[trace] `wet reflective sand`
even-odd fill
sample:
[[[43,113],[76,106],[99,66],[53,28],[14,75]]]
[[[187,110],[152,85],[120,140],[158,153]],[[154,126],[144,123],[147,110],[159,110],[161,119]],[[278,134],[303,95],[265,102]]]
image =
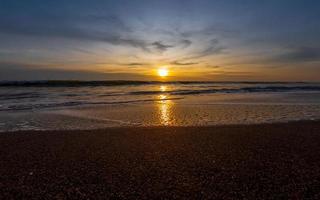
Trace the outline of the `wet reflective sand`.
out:
[[[67,129],[91,129],[122,126],[200,126],[229,124],[247,124],[266,123],[281,122],[301,120],[312,120],[320,118],[320,106],[312,104],[310,105],[285,105],[237,104],[185,104],[181,102],[173,100],[167,100],[165,96],[161,96],[159,101],[146,104],[129,104],[113,106],[98,106],[81,108],[77,108],[31,113],[10,113],[0,119],[2,122],[1,126],[8,130]]]

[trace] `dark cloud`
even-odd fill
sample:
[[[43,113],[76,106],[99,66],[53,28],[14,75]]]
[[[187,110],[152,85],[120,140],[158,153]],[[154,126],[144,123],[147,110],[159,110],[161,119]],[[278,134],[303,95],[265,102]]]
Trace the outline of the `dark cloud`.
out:
[[[161,52],[163,52],[169,49],[169,48],[173,48],[175,46],[171,45],[165,44],[164,43],[160,41],[155,41],[157,42],[153,42],[151,45],[157,50]]]
[[[215,69],[221,68],[221,66],[215,66],[207,65],[206,68]]]
[[[134,68],[138,68],[142,66],[147,66],[150,64],[144,63],[132,62],[134,63],[130,63],[118,64],[122,66],[127,66],[129,68],[133,69]]]
[[[209,55],[221,53],[222,51],[226,49],[225,47],[221,46],[218,40],[216,39],[212,39],[211,41],[210,39],[209,45],[208,47],[199,53],[199,56],[203,57]]]
[[[258,75],[251,72],[246,71],[238,72],[230,71],[226,71],[220,70],[222,71],[215,71],[207,74],[210,76],[214,76],[216,81],[220,79],[223,80],[227,79],[241,81],[248,80],[248,78],[258,77]]]
[[[180,44],[181,43],[183,48],[185,48],[189,47],[192,43],[192,41],[185,39],[181,40]]]
[[[209,41],[208,44],[204,49],[197,52],[195,52],[191,55],[190,56],[185,58],[186,59],[196,59],[212,55],[219,54],[223,53],[226,48],[227,47],[222,46],[219,41],[218,39],[213,39]]]
[[[26,64],[12,63],[8,63],[0,62],[0,67],[1,71],[0,76],[0,80],[5,80],[9,81],[16,80],[148,80],[148,77],[142,75],[131,73],[115,73],[111,72],[103,73],[95,72],[87,70],[67,70],[48,68],[48,66],[43,66]]]
[[[105,16],[91,15],[83,17],[52,16],[48,15],[41,18],[34,16],[25,16],[3,17],[0,21],[0,33],[26,36],[30,36],[50,38],[60,38],[76,40],[88,41],[105,42],[114,45],[119,45],[130,46],[135,48],[139,48],[145,51],[149,51],[147,42],[133,37],[126,37],[120,36],[126,33],[130,33],[131,29],[119,18],[115,16]],[[78,25],[82,23],[91,25],[94,27],[82,27]],[[100,26],[99,28],[94,28],[96,27],[93,25]]]
[[[133,47],[142,49],[143,50],[149,52],[148,45],[146,42],[147,41],[131,38],[127,39],[116,36],[113,36],[109,37],[102,38],[101,37],[102,41],[115,45],[125,45]]]
[[[291,62],[299,62],[316,61],[320,61],[320,48],[308,47],[299,47],[301,48],[297,48],[293,49],[286,53],[279,56],[276,56],[276,60],[278,61]]]
[[[229,29],[228,28],[216,25],[211,25],[201,29],[197,30],[181,31],[178,33],[183,37],[188,38],[198,36],[210,36],[214,35],[227,36],[234,36],[237,32],[237,31]]]
[[[215,71],[211,73],[216,74],[232,75],[248,75],[253,74],[252,72],[244,71],[227,71],[221,70],[219,71]]]
[[[170,63],[173,65],[178,65],[182,66],[191,65],[195,65],[200,63],[196,62],[184,62],[178,61],[174,61]]]
[[[91,22],[98,23],[103,26],[108,27],[113,27],[113,29],[116,29],[123,32],[133,32],[132,28],[129,26],[119,17],[115,15],[110,15],[106,16],[100,15],[91,15],[93,14],[89,15],[88,14],[87,19]]]
[[[82,53],[83,54],[97,55],[96,54],[96,53],[92,51],[82,48],[73,47],[72,49],[71,47],[71,50]]]
[[[131,66],[142,66],[147,64],[144,63],[128,63],[124,65]]]

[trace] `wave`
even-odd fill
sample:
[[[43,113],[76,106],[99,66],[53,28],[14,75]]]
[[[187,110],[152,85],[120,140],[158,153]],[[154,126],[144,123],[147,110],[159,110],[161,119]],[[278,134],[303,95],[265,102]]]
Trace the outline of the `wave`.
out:
[[[199,94],[222,93],[248,93],[271,92],[279,92],[302,91],[306,91],[304,92],[313,91],[320,91],[320,86],[312,86],[257,86],[253,87],[223,88],[215,88],[215,86],[209,86],[208,85],[209,89],[177,89],[169,91],[150,90],[144,91],[122,92],[113,92],[102,94],[96,96],[100,97],[135,95],[157,95],[161,94],[176,95],[194,95]],[[5,94],[1,94],[0,100],[16,100],[21,99],[40,98],[44,98],[45,94],[34,92],[21,92],[23,93]],[[63,94],[63,93],[58,96],[73,97],[86,96],[90,96],[90,94],[77,93],[73,93]]]
[[[33,92],[22,92],[22,93],[6,94],[1,94],[0,99],[1,100],[14,100],[23,99],[36,98],[40,98],[42,97],[41,94],[40,94]]]
[[[180,95],[188,95],[199,94],[220,93],[239,93],[244,92],[248,93],[255,92],[280,92],[301,91],[320,91],[320,86],[267,86],[265,87],[245,87],[233,89],[231,88],[209,89],[197,90],[182,90],[162,91],[140,91],[130,92],[131,95],[152,95],[161,94]]]
[[[274,86],[256,87],[246,87],[242,88],[242,90],[250,92],[277,92],[294,91],[320,91],[320,86],[316,85],[313,85],[309,86]]]
[[[175,97],[171,97],[173,98],[159,99],[149,99],[129,100],[118,101],[108,102],[98,102],[78,101],[72,101],[60,103],[49,103],[29,104],[21,104],[11,105],[4,107],[0,107],[0,111],[20,111],[27,110],[52,108],[67,107],[71,107],[85,105],[104,105],[123,104],[133,103],[146,102],[155,102],[160,101],[175,100],[179,100],[184,98]]]
[[[38,99],[54,98],[51,96],[55,96],[58,98],[64,98],[62,97],[77,99],[84,97],[85,98],[104,98],[120,96],[145,95],[158,95],[162,94],[175,95],[196,95],[200,94],[221,93],[248,93],[271,92],[320,92],[320,85],[281,85],[255,86],[249,87],[246,85],[241,87],[240,85],[232,86],[225,85],[224,87],[212,85],[208,85],[205,87],[191,87],[193,86],[182,87],[182,89],[174,89],[166,91],[154,90],[125,91],[116,92],[112,91],[107,91],[101,94],[94,92],[82,92],[69,90],[68,93],[62,92],[51,91],[41,92],[33,92],[8,93],[5,91],[0,94],[0,101],[13,100],[18,100],[31,99],[40,100]]]

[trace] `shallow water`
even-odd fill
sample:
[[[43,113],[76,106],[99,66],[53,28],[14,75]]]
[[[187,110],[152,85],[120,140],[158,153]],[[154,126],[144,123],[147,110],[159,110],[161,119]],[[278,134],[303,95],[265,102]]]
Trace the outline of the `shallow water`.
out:
[[[297,120],[311,120],[320,119],[320,85],[300,83],[288,84],[280,83],[276,84],[260,83],[200,83],[159,83],[116,85],[101,85],[97,86],[79,85],[75,86],[67,85],[58,85],[4,86],[0,87],[0,131],[70,129],[90,129],[120,126],[198,126],[226,124],[243,124],[262,123],[283,122]]]

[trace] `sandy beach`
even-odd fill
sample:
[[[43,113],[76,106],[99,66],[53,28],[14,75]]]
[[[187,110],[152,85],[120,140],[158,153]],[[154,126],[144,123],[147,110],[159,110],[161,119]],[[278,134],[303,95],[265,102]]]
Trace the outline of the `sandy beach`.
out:
[[[102,130],[82,131],[37,131],[6,133],[0,134],[0,193],[3,199],[148,199],[152,198],[187,199],[320,199],[320,121],[315,121],[276,124],[199,127],[167,127],[111,128]]]

